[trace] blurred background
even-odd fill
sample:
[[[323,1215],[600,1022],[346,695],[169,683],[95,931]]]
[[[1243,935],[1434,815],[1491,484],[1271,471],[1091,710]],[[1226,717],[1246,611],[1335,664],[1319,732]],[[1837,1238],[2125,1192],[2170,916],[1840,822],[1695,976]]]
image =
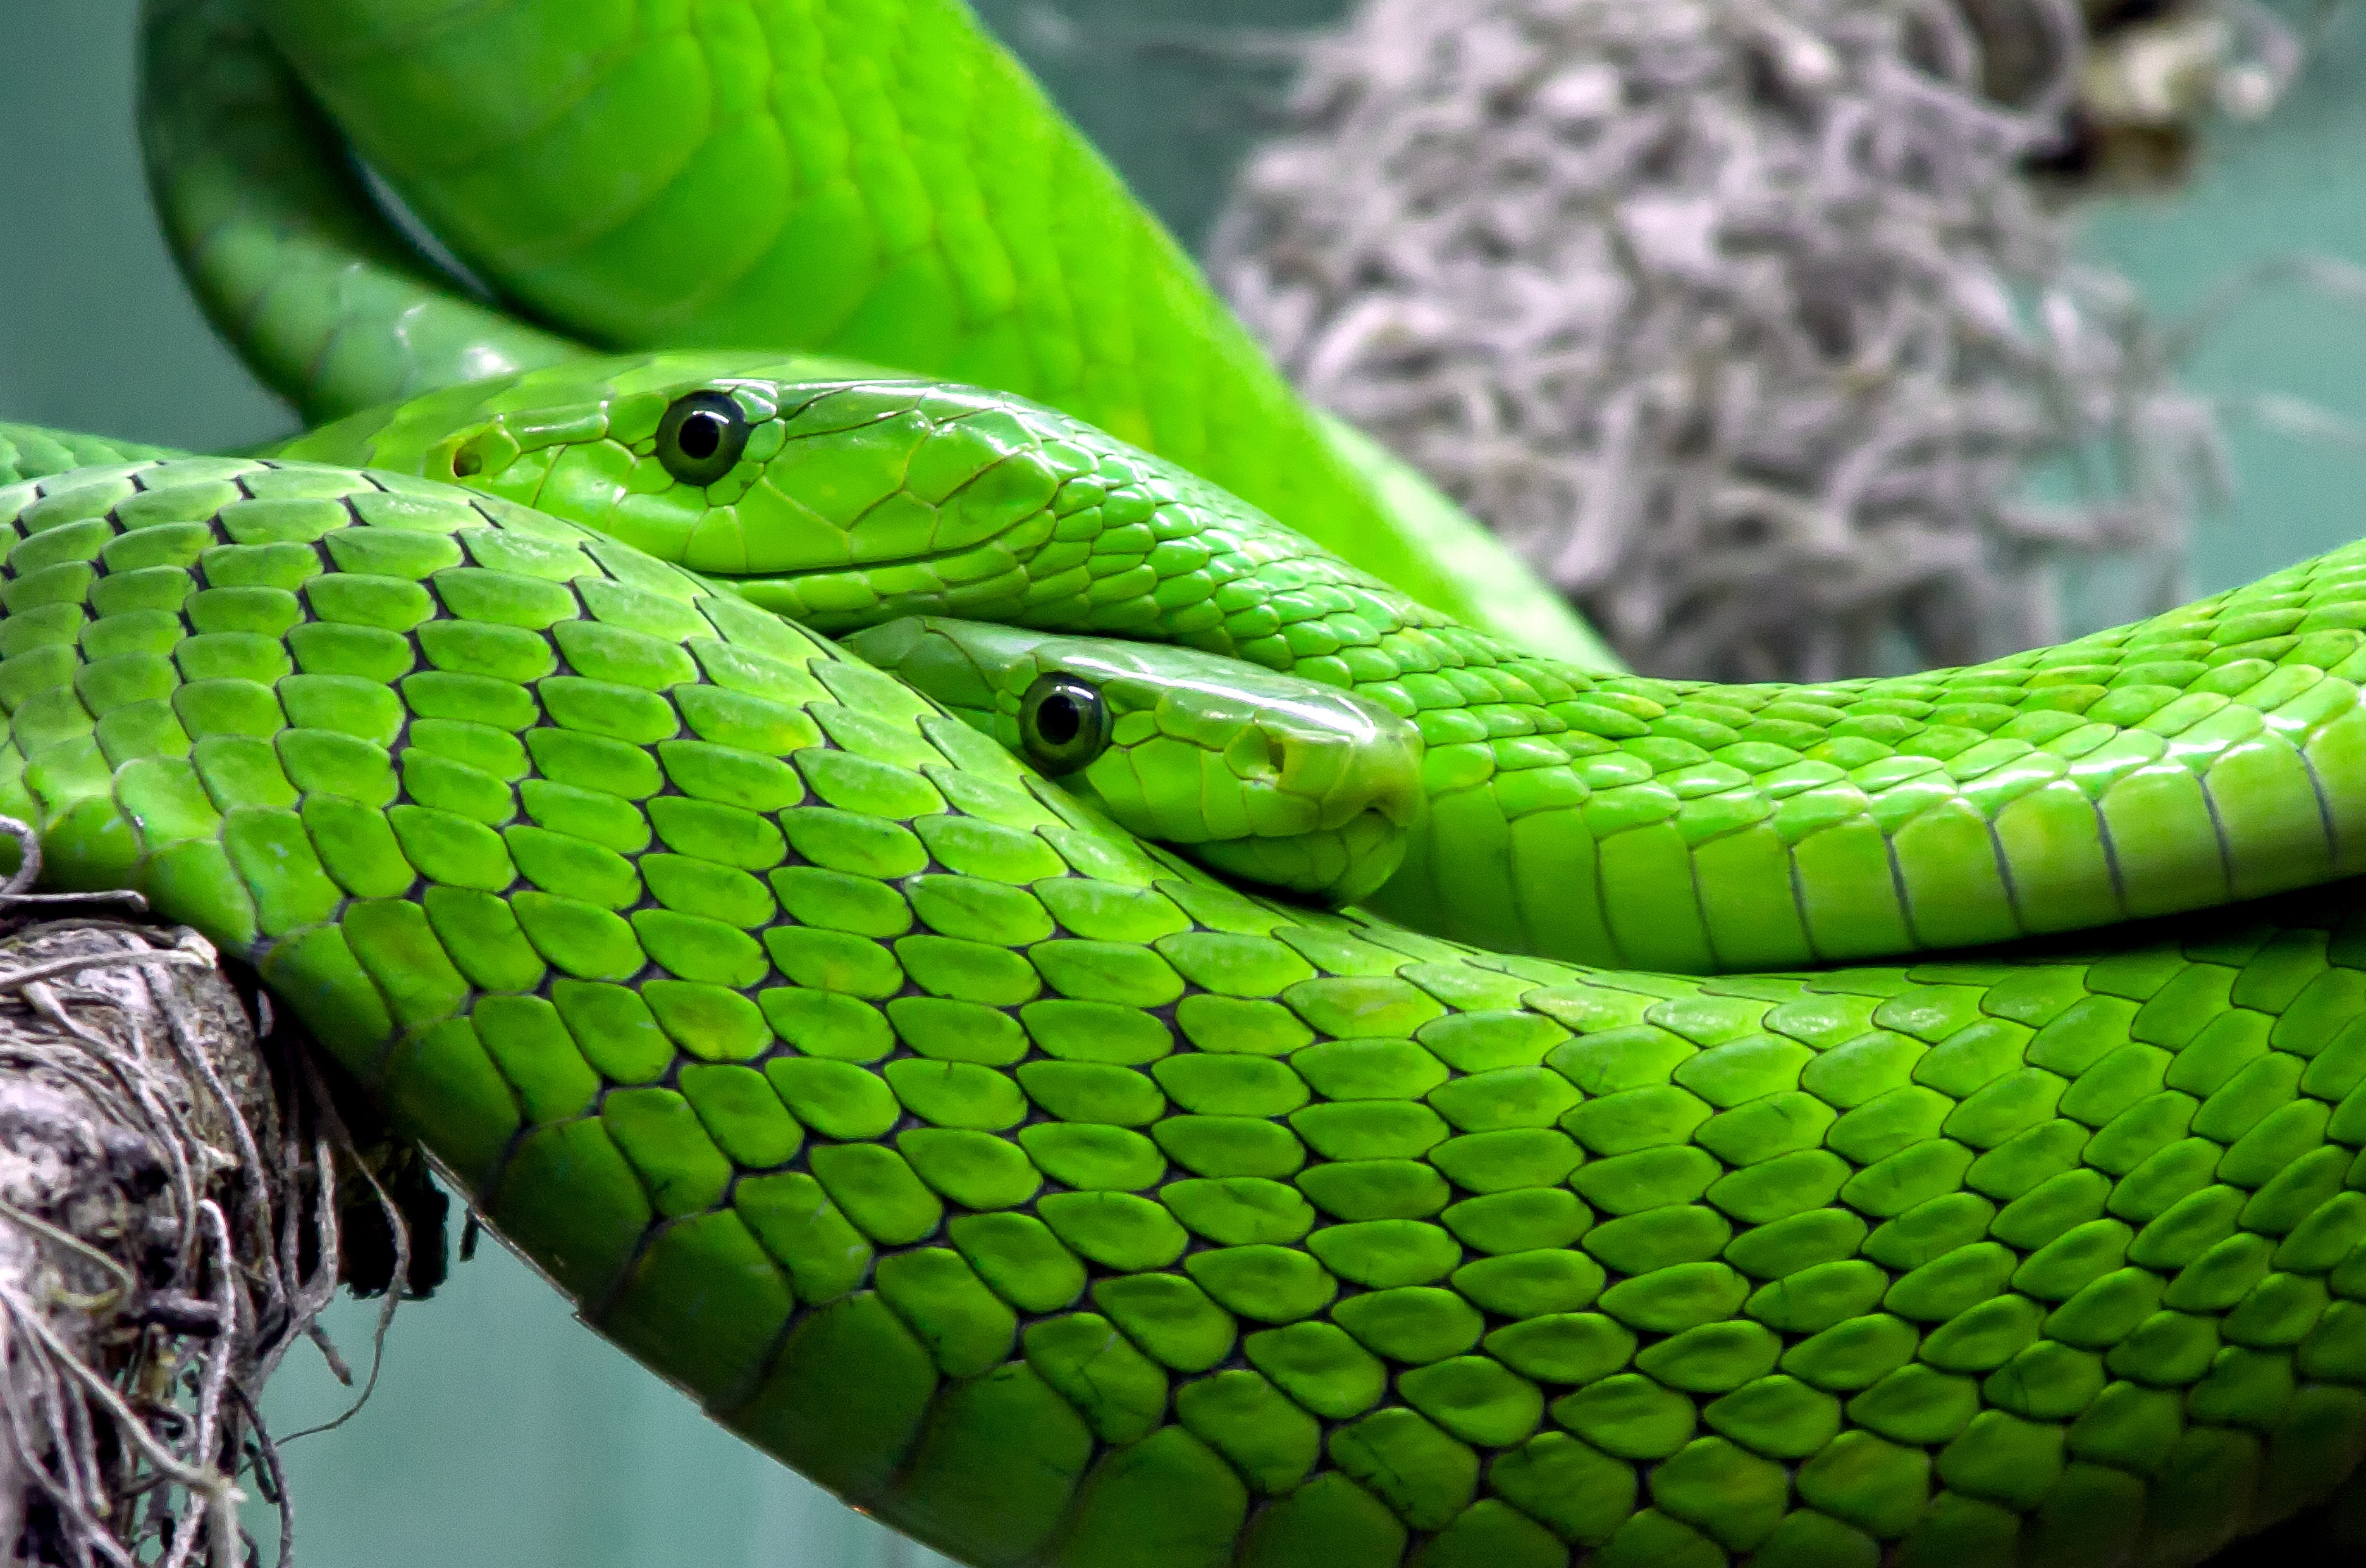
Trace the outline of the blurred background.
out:
[[[301,1438],[288,1453],[304,1562],[322,1567],[430,1561],[457,1568],[611,1568],[692,1561],[709,1568],[915,1568],[941,1562],[835,1503],[704,1422],[689,1404],[572,1322],[556,1294],[490,1245],[432,1301],[404,1306],[385,1342],[383,1374],[368,1404],[338,1432]],[[2348,422],[2366,423],[2366,310],[2350,292],[2272,281],[2241,294],[2184,353],[2170,329],[2246,270],[2304,252],[2366,266],[2366,15],[2349,6],[2283,12],[2308,49],[2273,110],[2248,121],[2205,114],[2183,172],[2079,199],[2074,258],[2124,278],[2158,329],[2179,387],[2218,413],[2230,490],[2223,503],[2196,504],[2169,552],[2169,582],[2198,592],[2228,586],[2360,536],[2366,454]],[[259,441],[293,429],[291,416],[214,343],[173,272],[147,209],[131,124],[131,4],[0,4],[0,416],[202,449]],[[1188,243],[1206,242],[1251,146],[1280,130],[1300,32],[1342,15],[1335,0],[981,0],[979,9]],[[2123,618],[2164,587],[2160,575],[2073,559],[2048,564],[2069,630]],[[270,1416],[282,1433],[335,1417],[351,1396],[301,1350],[274,1385]],[[367,1371],[375,1307],[344,1303],[326,1324],[355,1368]]]

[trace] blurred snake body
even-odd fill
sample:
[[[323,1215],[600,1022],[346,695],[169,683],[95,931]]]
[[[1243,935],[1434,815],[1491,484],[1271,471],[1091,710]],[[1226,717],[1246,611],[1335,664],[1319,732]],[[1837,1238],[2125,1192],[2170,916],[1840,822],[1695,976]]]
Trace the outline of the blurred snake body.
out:
[[[198,143],[161,185],[216,310],[349,416],[268,457],[186,457],[0,429],[0,809],[40,828],[49,885],[137,890],[250,963],[588,1320],[735,1431],[899,1528],[980,1568],[1973,1568],[2198,1562],[2334,1491],[2366,1456],[2366,555],[2340,552],[2168,616],[1969,671],[1817,688],[1697,686],[1592,672],[1445,615],[1208,483],[1079,421],[1136,434],[1294,521],[1297,475],[1339,477],[1334,439],[1261,392],[1194,426],[1229,339],[1144,268],[1169,333],[1124,376],[1083,288],[1067,339],[1028,311],[992,331],[922,333],[939,285],[992,300],[992,269],[922,240],[865,253],[868,281],[807,301],[841,313],[794,345],[963,376],[1064,402],[1059,414],[1004,393],[782,363],[777,354],[589,359],[576,340],[429,291],[336,209],[273,232],[207,223]],[[312,89],[465,257],[569,333],[721,343],[766,330],[768,252],[660,244],[651,214],[728,217],[728,189],[617,178],[674,194],[637,216],[484,197],[510,152],[529,175],[626,169],[681,34],[710,64],[712,137],[803,125],[783,155],[835,167],[813,125],[764,116],[716,39],[761,31],[777,59],[854,63],[909,114],[1018,115],[1015,147],[1057,164],[1064,146],[959,11],[936,6],[715,5],[613,23],[604,74],[546,79],[519,63],[553,25],[534,6],[257,8]],[[1299,432],[1262,495],[1190,439],[1268,416]],[[351,292],[313,319],[258,285],[317,241]],[[216,4],[151,6],[151,44],[244,25]],[[963,171],[926,136],[910,163],[941,226]],[[286,108],[277,87],[229,72],[205,94]],[[1087,220],[1126,208],[1110,187],[1077,198]]]

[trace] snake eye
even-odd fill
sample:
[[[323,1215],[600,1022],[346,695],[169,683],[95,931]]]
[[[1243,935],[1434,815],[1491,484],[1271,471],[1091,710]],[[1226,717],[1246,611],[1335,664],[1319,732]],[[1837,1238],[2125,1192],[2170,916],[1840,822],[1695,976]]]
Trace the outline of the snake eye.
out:
[[[1031,759],[1047,773],[1054,775],[1074,772],[1089,764],[1108,745],[1110,721],[1100,692],[1088,683],[1065,674],[1047,673],[1033,682],[1022,697],[1020,715],[1021,742]]]
[[[726,476],[743,455],[749,434],[749,420],[736,400],[727,394],[710,389],[689,393],[671,403],[658,424],[656,453],[666,470],[682,483],[703,487]]]

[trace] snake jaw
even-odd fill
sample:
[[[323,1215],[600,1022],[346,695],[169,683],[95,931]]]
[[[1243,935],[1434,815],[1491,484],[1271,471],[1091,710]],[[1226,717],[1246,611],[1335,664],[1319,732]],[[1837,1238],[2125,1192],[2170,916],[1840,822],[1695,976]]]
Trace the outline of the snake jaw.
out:
[[[1378,812],[1364,810],[1334,830],[1283,836],[1232,839],[1190,846],[1190,857],[1224,874],[1301,897],[1313,902],[1337,907],[1358,903],[1379,890],[1401,866],[1406,849],[1405,834]]]

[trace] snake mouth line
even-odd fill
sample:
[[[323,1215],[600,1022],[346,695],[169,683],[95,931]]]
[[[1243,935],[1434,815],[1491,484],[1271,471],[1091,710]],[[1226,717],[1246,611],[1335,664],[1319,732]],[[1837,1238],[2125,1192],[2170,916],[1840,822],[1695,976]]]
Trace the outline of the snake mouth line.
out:
[[[963,552],[948,551],[923,555],[908,556],[838,567],[816,567],[764,570],[726,570],[690,565],[688,569],[719,581],[794,581],[835,575],[845,575],[928,564],[948,558]]]
[[[920,566],[961,557],[997,544],[1000,536],[989,536],[972,544],[877,559],[839,564],[826,564],[767,570],[730,570],[701,566],[685,558],[672,563],[707,579],[728,583],[789,582]],[[545,510],[544,491],[553,477],[547,471],[537,479],[531,495],[521,503],[535,510]],[[1012,552],[1014,560],[1022,565],[1033,552]],[[458,457],[469,444],[464,443],[453,449],[456,475]],[[465,479],[455,477],[454,482],[466,483]]]
[[[970,545],[913,554],[839,565],[826,565],[767,570],[735,571],[705,568],[684,562],[686,569],[722,582],[782,582],[803,581],[930,565],[967,556],[999,543],[993,536]],[[1013,561],[1023,566],[1031,553],[1012,552]]]

